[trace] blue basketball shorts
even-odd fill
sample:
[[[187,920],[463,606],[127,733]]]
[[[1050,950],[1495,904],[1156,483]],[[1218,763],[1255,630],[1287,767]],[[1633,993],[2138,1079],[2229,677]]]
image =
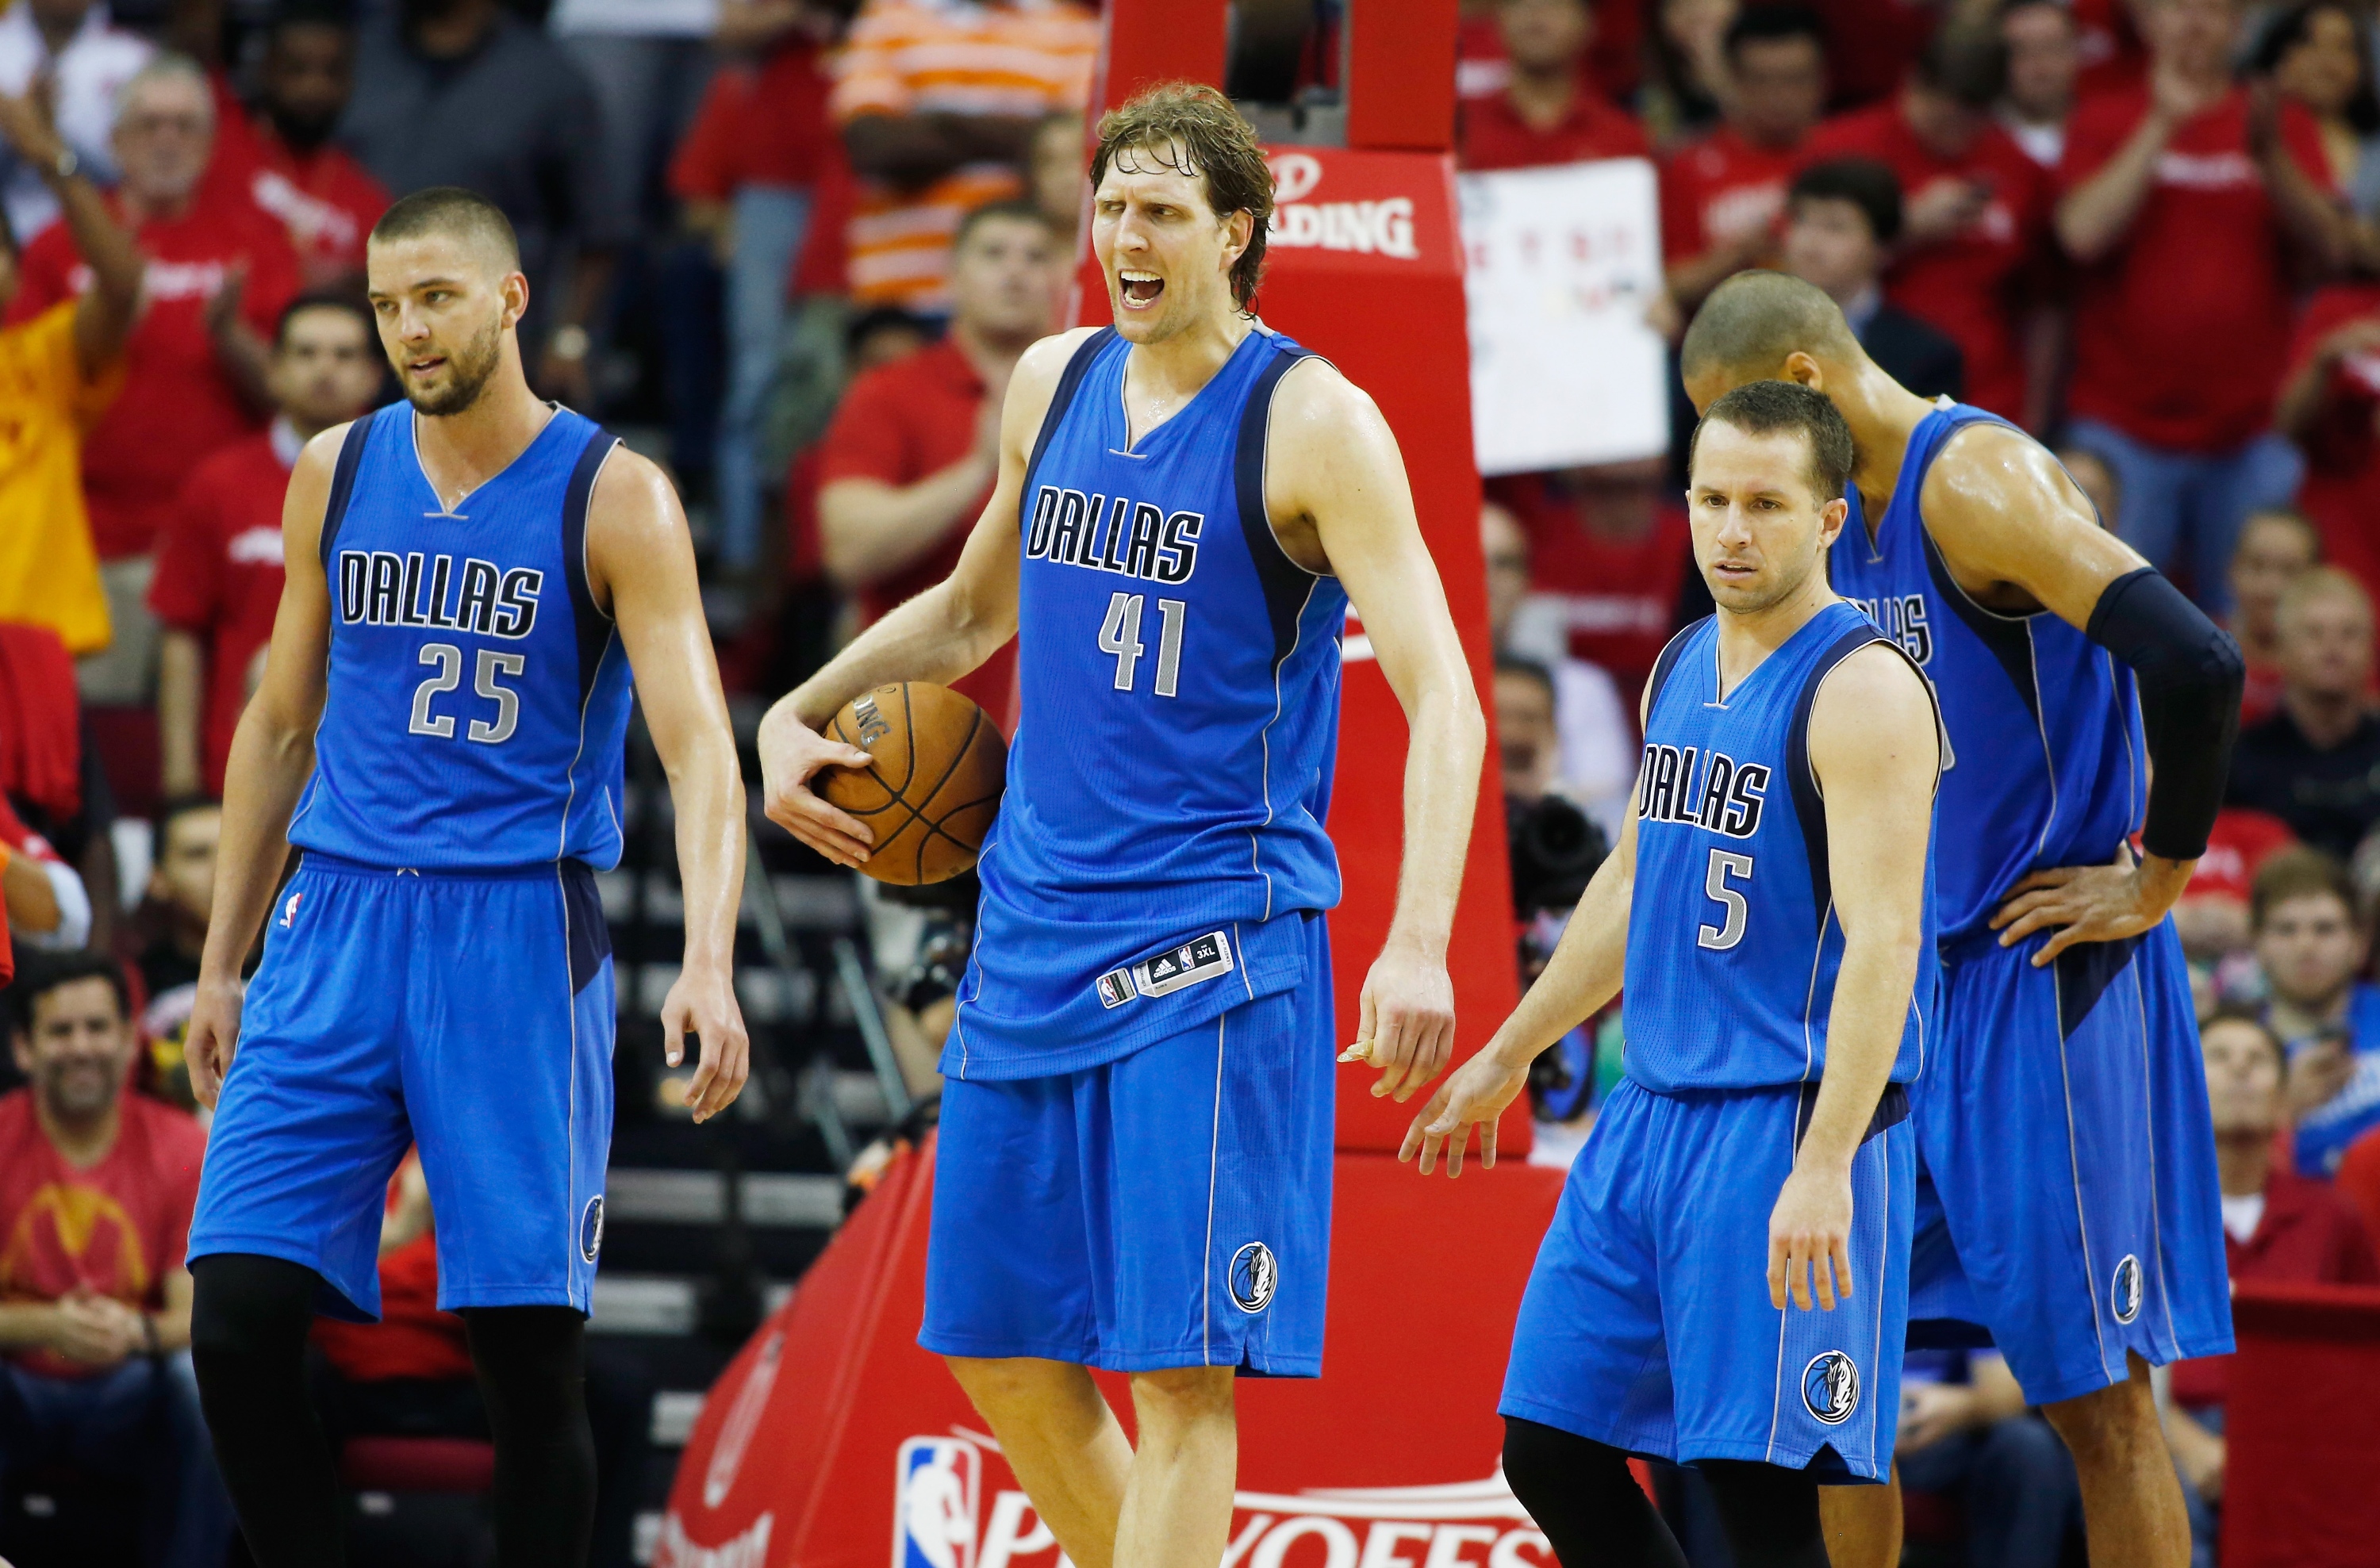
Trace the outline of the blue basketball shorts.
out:
[[[2230,1351],[2232,1343],[2220,1199],[2203,1062],[2184,959],[2170,921],[2132,940],[2076,945],[2045,969],[2030,964],[2044,937],[2004,949],[1985,932],[1944,952],[1944,995],[1931,1058],[1912,1102],[1924,1176],[1913,1253],[1911,1315],[1921,1341],[1949,1342],[1958,1322],[1985,1327],[2034,1404],[2058,1403],[2125,1380],[2128,1350],[2155,1364]]]
[[[1332,1172],[1336,1051],[1325,921],[1307,921],[1308,979],[1102,1065],[1036,1079],[946,1081],[938,1140],[921,1346],[939,1354],[974,1357],[1041,1357],[1124,1372],[1224,1365],[1258,1376],[1318,1377],[1321,1371]]]
[[[318,1309],[335,1317],[371,1321],[380,1312],[377,1252],[387,1181],[409,1145],[419,1141],[435,1223],[442,1308],[565,1304],[586,1313],[602,1232],[602,1196],[613,1112],[612,1053],[617,1017],[609,941],[591,873],[578,862],[467,874],[384,869],[310,852],[268,919],[263,961],[247,993],[241,1034],[212,1128],[188,1254],[243,1252],[277,1257],[316,1269],[329,1287]]]
[[[1683,1464],[1708,1459],[1759,1461],[1813,1472],[1828,1482],[1883,1480],[1888,1470],[1898,1420],[1915,1160],[1904,1094],[1890,1089],[1853,1161],[1852,1295],[1831,1309],[1771,1306],[1767,1283],[1769,1220],[1815,1095],[1815,1086],[1664,1094],[1625,1079],[1607,1101],[1568,1178],[1522,1301],[1499,1412],[1579,1434],[1633,1453]]]

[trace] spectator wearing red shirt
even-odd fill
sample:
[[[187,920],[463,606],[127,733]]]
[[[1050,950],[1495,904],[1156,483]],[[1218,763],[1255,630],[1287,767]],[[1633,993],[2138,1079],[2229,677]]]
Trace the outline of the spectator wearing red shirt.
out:
[[[2036,429],[2047,423],[2049,377],[2030,371],[2024,344],[2051,214],[2051,179],[1992,118],[2005,78],[2005,51],[1997,31],[1957,23],[1943,28],[1925,47],[1896,99],[1822,124],[1804,148],[1806,163],[1853,156],[1874,160],[1893,170],[1904,192],[1904,230],[1900,246],[1883,280],[1887,299],[1949,336],[1961,351],[1967,401]]]
[[[2217,614],[2229,608],[2225,573],[2242,519],[2259,507],[2287,503],[2300,478],[2297,453],[2270,428],[2290,336],[2293,263],[2327,271],[2346,257],[2350,229],[2318,175],[2325,162],[2315,124],[2301,107],[2264,99],[2260,109],[2228,74],[2238,19],[2233,0],[2151,0],[2140,13],[2153,58],[2146,82],[2085,98],[2070,123],[2056,223],[2060,243],[2082,269],[2073,301],[2072,439],[2108,459],[2123,489],[2119,533],[2156,567],[2185,581],[2200,602]]]
[[[1666,458],[1645,463],[1507,476],[1489,481],[1488,497],[1517,517],[1528,537],[1535,603],[1557,606],[1570,654],[1609,671],[1630,713],[1633,713],[1643,684],[1675,628],[1676,609],[1692,554],[1685,511],[1665,485]]]
[[[2352,1205],[2325,1182],[2301,1177],[2274,1163],[2275,1135],[2282,1125],[2289,1061],[2280,1041],[2250,1009],[2227,1004],[2206,1019],[2201,1031],[2217,1159],[2229,1279],[2280,1283],[2380,1284],[2380,1264]],[[2169,1444],[2187,1488],[2194,1537],[2212,1546],[2211,1505],[2220,1503],[2227,1459],[2223,1417],[2230,1357],[2182,1360],[2172,1368],[2167,1427]]]
[[[2014,0],[2001,9],[1998,26],[2007,58],[2005,90],[1997,110],[2002,127],[2026,153],[2045,168],[2055,170],[2062,158],[2066,124],[2073,108],[2082,65],[2082,42],[2075,12],[2062,0]]]
[[[1778,242],[1775,227],[1805,138],[1816,124],[1826,100],[1827,78],[1822,30],[1815,14],[1799,6],[1757,6],[1740,13],[1726,32],[1726,54],[1732,84],[1722,124],[1708,136],[1675,153],[1661,172],[1661,222],[1668,285],[1681,311],[1691,313],[1721,280],[1745,267],[1774,264]]]
[[[2275,413],[2276,428],[2301,451],[2305,472],[2296,502],[2320,532],[2324,559],[2356,576],[2374,596],[2380,596],[2380,532],[2372,525],[2380,509],[2380,282],[2358,281],[2328,286],[2313,296],[2298,325]]]
[[[1496,16],[1511,66],[1503,91],[1459,104],[1458,160],[1466,170],[1488,171],[1650,155],[1650,145],[1637,121],[1582,83],[1582,66],[1596,34],[1595,11],[1586,0],[1499,0]]]
[[[194,1119],[126,1089],[137,1043],[123,977],[111,959],[79,953],[30,961],[10,995],[14,1059],[30,1084],[0,1098],[0,1480],[61,1459],[104,1473],[140,1499],[146,1562],[177,1568],[219,1568],[230,1542],[231,1511],[215,1472],[188,1353],[192,1280],[183,1262],[206,1139]]]
[[[290,472],[305,444],[322,430],[358,417],[373,404],[386,377],[375,323],[361,299],[343,294],[301,296],[281,314],[267,375],[279,412],[269,429],[231,443],[201,462],[185,485],[163,537],[149,602],[162,626],[158,708],[164,791],[168,795],[221,792],[232,736],[271,634],[283,585],[282,508]]]
[[[358,162],[330,140],[352,93],[355,50],[354,30],[336,13],[298,8],[283,14],[271,27],[261,65],[259,113],[245,122],[225,125],[208,177],[210,187],[237,193],[286,230],[306,286],[318,287],[362,277],[368,233],[390,204],[390,194]]]
[[[825,107],[831,85],[821,54],[835,24],[820,7],[735,0],[722,7],[713,42],[744,54],[718,70],[670,167],[669,183],[693,226],[725,237],[727,385],[713,456],[721,564],[741,572],[759,561],[763,498],[757,452],[758,423],[776,373],[793,265],[815,217],[815,190],[828,163],[842,157]]]
[[[953,242],[951,280],[953,314],[942,341],[861,377],[852,386],[820,445],[819,514],[824,564],[837,584],[856,593],[865,622],[947,577],[994,487],[1002,405],[1008,378],[1023,351],[1052,329],[1067,267],[1047,221],[1030,201],[991,203],[968,215]],[[1014,657],[1005,650],[956,685],[1005,725]]]
[[[91,429],[82,454],[84,486],[115,635],[110,650],[85,662],[79,678],[87,703],[140,706],[150,699],[158,633],[145,605],[155,540],[188,473],[209,453],[254,431],[265,405],[266,335],[298,283],[295,259],[282,229],[246,203],[207,198],[200,189],[212,139],[214,104],[204,74],[185,59],[166,55],[141,69],[120,93],[115,148],[125,175],[115,195],[115,208],[146,257],[145,308],[127,344],[125,390]],[[22,283],[7,312],[10,323],[26,321],[89,287],[90,275],[62,225],[30,243],[22,259]]]

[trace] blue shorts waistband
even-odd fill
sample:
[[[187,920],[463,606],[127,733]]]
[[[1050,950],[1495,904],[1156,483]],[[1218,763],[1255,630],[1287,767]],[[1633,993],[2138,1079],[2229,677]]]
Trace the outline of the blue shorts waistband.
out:
[[[459,881],[524,881],[553,877],[557,873],[569,877],[592,876],[592,868],[577,858],[512,865],[458,867],[423,867],[376,864],[314,850],[302,850],[301,872],[317,872],[340,875],[386,879],[405,876]]]

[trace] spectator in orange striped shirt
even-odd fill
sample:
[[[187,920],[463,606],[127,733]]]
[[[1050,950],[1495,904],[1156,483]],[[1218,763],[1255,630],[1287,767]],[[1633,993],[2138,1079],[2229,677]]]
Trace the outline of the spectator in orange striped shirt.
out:
[[[928,315],[947,313],[951,243],[962,220],[973,208],[1022,192],[1021,171],[1038,125],[1052,111],[1085,109],[1099,43],[1095,12],[1073,0],[864,0],[839,62],[830,107],[862,185],[849,231],[849,291],[863,306],[895,305]]]

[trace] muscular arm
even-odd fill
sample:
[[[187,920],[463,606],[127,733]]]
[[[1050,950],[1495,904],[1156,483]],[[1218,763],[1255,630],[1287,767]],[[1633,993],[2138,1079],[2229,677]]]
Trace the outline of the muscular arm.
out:
[[[200,776],[200,727],[205,655],[199,638],[188,632],[169,628],[163,632],[160,645],[158,706],[163,786],[167,796],[193,792],[199,788]]]
[[[2122,656],[2140,676],[2153,767],[2146,855],[2138,865],[2058,869],[2027,877],[1996,920],[2009,944],[2047,926],[2061,927],[2034,958],[2044,965],[2072,942],[2131,936],[2160,921],[2185,887],[2200,847],[2162,842],[2156,827],[2211,777],[2218,789],[2238,713],[2238,652],[2197,612],[2180,605],[2173,614],[2189,628],[2156,633],[2155,646],[2130,646]],[[1927,527],[1961,587],[1993,608],[2022,612],[2039,606],[2113,648],[2104,606],[2111,585],[2146,571],[2146,561],[2097,523],[2080,491],[2040,445],[2006,429],[1978,426],[1956,437],[1949,460],[1934,464],[1921,497]],[[2174,739],[2192,724],[2207,732],[2177,752]],[[2160,583],[2150,585],[2174,606],[2180,601]]]
[[[808,782],[822,766],[867,766],[869,758],[858,749],[824,741],[816,730],[847,702],[874,686],[909,679],[946,683],[974,669],[1015,633],[1018,588],[1018,508],[1030,447],[1068,358],[1090,330],[1079,329],[1038,343],[1023,356],[1011,379],[1001,421],[998,480],[950,578],[907,601],[868,627],[814,676],[775,704],[762,721],[759,737],[767,815],[817,851],[842,865],[864,862],[871,838],[865,826],[812,793]]]
[[[1269,427],[1266,501],[1271,517],[1310,525],[1326,560],[1352,599],[1410,726],[1403,784],[1403,843],[1396,905],[1386,942],[1363,990],[1356,1044],[1371,1043],[1367,1059],[1382,1072],[1373,1091],[1402,1099],[1442,1069],[1452,1046],[1452,991],[1444,962],[1464,867],[1485,746],[1486,724],[1434,563],[1423,539],[1396,440],[1370,398],[1318,358],[1301,363],[1283,379]]]
[[[685,959],[662,1010],[667,1062],[681,1065],[684,1034],[693,1031],[700,1041],[700,1059],[686,1098],[698,1122],[720,1112],[736,1097],[747,1075],[747,1040],[734,990],[734,946],[744,880],[745,799],[735,745],[701,601],[690,537],[674,489],[651,462],[620,447],[605,461],[591,499],[586,528],[589,590],[615,621],[648,727],[671,790],[685,911]]]
[[[1872,645],[1848,657],[1821,685],[1809,718],[1808,754],[1825,802],[1829,883],[1845,939],[1828,1024],[1827,1062],[1812,1115],[1770,1223],[1769,1287],[1773,1305],[1812,1306],[1810,1273],[1815,1272],[1817,1306],[1828,1308],[1853,1289],[1848,1247],[1852,1219],[1851,1167],[1888,1080],[1903,1036],[1924,945],[1928,859],[1940,751],[1935,711],[1921,677],[1893,650]]]
[[[287,858],[289,819],[314,762],[313,735],[323,707],[331,608],[318,544],[333,472],[348,427],[341,425],[316,436],[298,458],[285,501],[285,575],[262,682],[238,721],[227,764],[214,896],[186,1046],[193,1091],[202,1104],[212,1106],[237,1043],[240,964],[257,935]]]

